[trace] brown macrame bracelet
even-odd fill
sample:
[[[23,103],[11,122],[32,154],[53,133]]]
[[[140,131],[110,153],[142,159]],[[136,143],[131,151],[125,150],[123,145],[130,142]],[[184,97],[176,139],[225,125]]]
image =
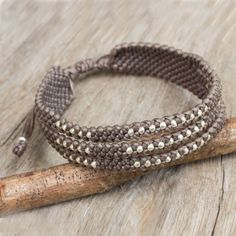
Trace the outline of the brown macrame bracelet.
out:
[[[35,106],[28,116],[22,136],[13,149],[14,153],[19,156],[23,154],[34,125],[34,118],[36,117],[44,134],[48,141],[62,156],[70,161],[89,167],[100,169],[119,170],[129,170],[153,168],[165,163],[173,162],[178,159],[184,158],[189,154],[199,149],[221,130],[225,121],[225,110],[221,95],[221,85],[216,74],[201,57],[169,47],[156,44],[136,43],[118,45],[110,53],[96,60],[92,59],[83,60],[68,68],[54,67],[47,73],[37,92],[35,100]],[[80,126],[64,119],[61,115],[73,100],[73,80],[90,72],[98,72],[105,71],[128,75],[154,76],[174,83],[187,89],[199,98],[201,102],[190,110],[169,116],[123,125],[91,127]]]

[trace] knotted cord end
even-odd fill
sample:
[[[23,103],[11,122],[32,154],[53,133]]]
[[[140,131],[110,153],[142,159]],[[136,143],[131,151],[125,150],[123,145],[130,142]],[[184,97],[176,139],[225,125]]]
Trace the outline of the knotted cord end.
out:
[[[22,156],[27,147],[27,140],[23,137],[21,137],[17,140],[19,141],[15,144],[14,144],[13,148],[12,152],[13,150],[13,153],[19,157]]]
[[[28,113],[23,129],[22,136],[19,138],[17,143],[15,144],[14,145],[12,150],[14,154],[18,156],[18,157],[22,156],[27,147],[27,140],[32,134],[34,127],[35,115],[34,108]]]
[[[87,59],[79,61],[75,64],[66,68],[63,69],[63,73],[69,78],[72,80],[74,80],[77,76],[81,77],[84,75],[95,72],[99,70],[105,70],[109,69],[110,65],[109,64],[111,56],[112,55],[107,54],[97,59]]]

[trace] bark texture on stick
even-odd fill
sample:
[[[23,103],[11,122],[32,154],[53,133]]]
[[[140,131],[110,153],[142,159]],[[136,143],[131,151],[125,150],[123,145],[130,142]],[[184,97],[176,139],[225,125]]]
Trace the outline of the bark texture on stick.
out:
[[[0,180],[0,214],[2,214],[24,210],[57,203],[81,197],[106,191],[125,182],[133,179],[136,177],[147,174],[149,172],[138,171],[140,172],[121,172],[99,171],[95,171],[91,169],[87,169],[73,164],[65,164],[49,168],[49,169],[37,171],[5,177]],[[175,161],[170,164],[164,165],[160,165],[159,169],[162,168],[186,163],[226,154],[236,151],[236,117],[228,120],[224,128],[217,137],[199,151],[192,155],[190,155],[186,158],[181,160]]]

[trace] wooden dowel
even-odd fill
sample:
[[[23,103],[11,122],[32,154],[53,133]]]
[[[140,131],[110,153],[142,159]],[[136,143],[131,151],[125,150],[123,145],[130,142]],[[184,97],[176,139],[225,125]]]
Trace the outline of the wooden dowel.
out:
[[[134,179],[135,177],[147,174],[149,172],[119,172],[101,171],[79,167],[73,164],[63,164],[43,170],[10,176],[0,179],[0,214],[4,214],[53,204],[89,195],[106,191],[127,181]],[[236,117],[234,118],[228,119],[224,128],[216,138],[210,142],[199,151],[182,160],[179,160],[167,165],[160,165],[159,169],[169,166],[187,163],[229,153],[236,151]]]

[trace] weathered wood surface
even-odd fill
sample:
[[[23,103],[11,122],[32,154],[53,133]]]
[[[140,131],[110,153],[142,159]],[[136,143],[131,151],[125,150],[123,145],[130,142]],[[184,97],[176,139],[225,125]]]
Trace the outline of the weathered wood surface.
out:
[[[106,171],[96,170],[89,168],[78,167],[78,165],[68,163],[51,167],[46,169],[9,176],[0,179],[0,216],[12,213],[57,203],[107,191],[124,183],[133,180],[137,177],[143,176],[149,174],[155,170],[145,171],[127,171],[123,172],[115,171]],[[162,169],[167,167],[190,163],[191,162],[236,152],[236,117],[227,121],[223,130],[212,140],[200,150],[182,159],[158,166],[158,169]]]
[[[163,43],[199,54],[206,58],[219,74],[223,84],[223,91],[229,117],[236,115],[236,52],[235,48],[236,34],[236,14],[235,1],[159,1],[149,0],[144,2],[140,0],[102,1],[16,1],[1,1],[0,42],[1,49],[0,68],[1,73],[0,82],[1,129],[0,134],[0,173],[1,177],[9,175],[43,168],[63,163],[63,159],[49,147],[40,134],[35,131],[30,147],[20,160],[11,155],[11,143],[19,132],[22,120],[33,103],[33,97],[44,72],[53,64],[69,65],[81,58],[102,55],[116,44],[126,41],[147,41]],[[160,235],[234,235],[236,231],[236,155],[232,154],[210,160],[162,170],[104,194],[4,217],[0,219],[0,233],[6,235]],[[73,120],[88,125],[111,124],[151,118],[171,113],[188,108],[196,102],[189,93],[154,78],[116,77],[102,75],[98,77],[92,77],[79,83],[77,89],[77,97],[67,114]]]

